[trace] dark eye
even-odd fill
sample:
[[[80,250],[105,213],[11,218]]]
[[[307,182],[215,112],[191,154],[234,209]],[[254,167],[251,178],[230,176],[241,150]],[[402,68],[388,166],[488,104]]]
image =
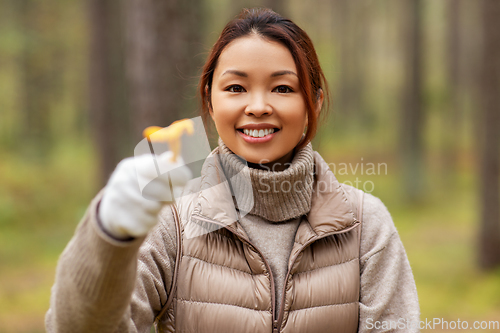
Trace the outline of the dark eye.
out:
[[[285,85],[280,85],[273,90],[276,92],[282,94],[293,92],[293,90],[289,87]]]
[[[232,85],[230,86],[226,89],[226,90],[230,92],[237,93],[243,92],[245,91],[243,87],[240,85]]]

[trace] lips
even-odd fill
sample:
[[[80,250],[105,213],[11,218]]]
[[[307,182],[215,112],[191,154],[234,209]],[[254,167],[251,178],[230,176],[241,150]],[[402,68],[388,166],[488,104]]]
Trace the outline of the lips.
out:
[[[238,129],[237,131],[245,142],[250,143],[264,143],[269,141],[276,135],[276,131],[278,131],[278,129],[271,128],[268,128],[264,129]]]
[[[250,123],[237,127],[237,130],[248,135],[256,137],[261,137],[260,133],[262,136],[266,135],[266,131],[267,129],[267,134],[271,134],[275,132],[279,131],[279,127],[273,124],[269,123]]]
[[[280,130],[276,125],[269,123],[250,123],[238,127],[237,130],[245,141],[249,143],[262,143],[266,142],[270,140],[274,137],[275,133]]]

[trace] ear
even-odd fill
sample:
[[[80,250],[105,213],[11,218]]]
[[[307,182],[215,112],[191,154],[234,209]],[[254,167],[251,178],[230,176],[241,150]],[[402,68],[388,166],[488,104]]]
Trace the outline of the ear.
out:
[[[323,104],[324,98],[324,93],[322,89],[320,88],[319,88],[316,95],[318,95],[317,96],[316,110],[315,111],[319,114],[321,110]]]
[[[208,85],[206,85],[205,88],[205,94],[207,101],[208,110],[210,115],[212,119],[213,121],[214,119],[213,110],[211,102],[211,98],[210,91]]]

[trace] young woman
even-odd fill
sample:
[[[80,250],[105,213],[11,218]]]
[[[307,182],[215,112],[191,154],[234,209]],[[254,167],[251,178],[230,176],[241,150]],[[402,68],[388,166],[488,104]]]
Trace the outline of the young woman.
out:
[[[204,67],[200,82],[203,115],[214,122],[220,138],[218,146],[203,166],[201,180],[188,183],[181,198],[166,205],[160,201],[163,193],[170,190],[168,181],[158,182],[150,192],[148,201],[141,195],[136,178],[147,177],[146,156],[120,162],[103,191],[96,197],[60,259],[46,323],[48,332],[148,332],[154,322],[158,332],[327,332],[418,331],[419,309],[415,284],[405,252],[391,218],[384,205],[376,198],[338,182],[320,155],[312,150],[310,142],[314,136],[326,91],[325,80],[312,44],[306,33],[290,21],[269,10],[243,10],[240,17],[228,23],[215,44]],[[190,177],[180,161],[172,163],[167,152],[162,163],[177,170],[171,177],[174,186],[184,186]],[[243,169],[249,177],[251,188],[237,181],[226,183],[219,181],[237,174]]]

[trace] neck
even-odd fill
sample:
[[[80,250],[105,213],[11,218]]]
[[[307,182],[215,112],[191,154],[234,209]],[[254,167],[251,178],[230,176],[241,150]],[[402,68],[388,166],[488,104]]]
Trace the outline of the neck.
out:
[[[293,150],[288,153],[282,157],[272,162],[264,163],[251,163],[249,162],[247,163],[250,168],[277,172],[279,171],[283,171],[288,168],[291,164],[292,160],[294,156],[294,150]]]

